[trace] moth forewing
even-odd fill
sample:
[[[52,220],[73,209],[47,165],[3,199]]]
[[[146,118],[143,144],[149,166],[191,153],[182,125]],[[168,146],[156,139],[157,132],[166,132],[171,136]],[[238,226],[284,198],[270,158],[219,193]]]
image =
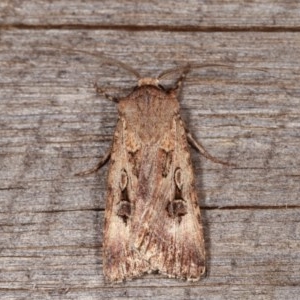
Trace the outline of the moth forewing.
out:
[[[106,279],[110,281],[121,281],[138,277],[145,273],[158,272],[171,277],[190,280],[198,280],[205,270],[205,251],[203,233],[196,193],[194,186],[194,177],[191,162],[186,132],[179,114],[179,105],[177,97],[179,85],[167,92],[158,85],[158,80],[146,78],[140,80],[137,88],[129,95],[118,102],[119,119],[114,136],[108,180],[108,187],[105,217],[104,242],[104,274]]]

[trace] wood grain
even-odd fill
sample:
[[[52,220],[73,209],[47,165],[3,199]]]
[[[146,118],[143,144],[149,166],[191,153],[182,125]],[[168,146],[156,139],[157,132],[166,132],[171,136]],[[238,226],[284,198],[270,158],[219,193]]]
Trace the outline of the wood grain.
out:
[[[299,15],[300,4],[296,1],[290,0],[282,0],[274,1],[270,0],[260,1],[220,0],[200,1],[192,0],[182,1],[168,0],[162,1],[152,0],[147,2],[123,0],[124,1],[94,0],[85,1],[77,0],[72,1],[46,0],[36,0],[28,2],[17,0],[2,0],[0,18],[2,24],[13,26],[76,26],[93,26],[100,27],[107,26],[121,29],[125,27],[151,27],[169,30],[183,29],[189,31],[201,28],[205,30],[254,29],[262,31],[271,28],[284,30],[293,28],[298,29],[300,24]]]
[[[2,1],[0,5],[1,26],[0,61],[0,263],[0,299],[7,299],[205,299],[297,299],[300,291],[300,213],[299,209],[300,179],[299,133],[300,121],[299,79],[300,75],[300,39],[298,31],[299,11],[297,2],[250,2],[242,5],[237,2],[211,1],[200,4],[203,15],[191,1],[183,3],[169,1],[137,5],[136,2],[76,1],[29,1]],[[192,150],[197,189],[204,219],[208,265],[208,273],[205,279],[194,284],[149,275],[135,281],[116,285],[106,285],[102,275],[102,234],[106,184],[107,167],[92,176],[76,177],[75,173],[94,166],[110,145],[117,116],[115,105],[96,95],[93,86],[94,81],[114,95],[123,95],[137,83],[123,70],[104,64],[102,59],[66,52],[63,47],[103,53],[128,64],[145,76],[155,76],[166,69],[190,62],[194,64],[206,63],[225,64],[237,69],[223,68],[194,69],[186,80],[181,97],[182,114],[192,132],[203,144],[210,153],[224,160],[236,162],[237,167],[224,167],[206,160]],[[78,24],[72,29],[54,27],[58,24]],[[198,29],[175,30],[178,26],[194,26]],[[247,30],[254,25],[261,29]]]
[[[118,298],[126,295],[135,299],[145,299],[159,295],[168,295],[168,287],[173,287],[169,297],[176,299],[195,299],[196,294],[214,298],[226,291],[226,297],[220,299],[236,299],[249,296],[258,297],[271,296],[265,299],[275,299],[290,286],[292,296],[299,288],[299,241],[295,237],[299,231],[299,209],[271,209],[267,210],[255,209],[247,209],[231,210],[218,209],[214,210],[205,210],[204,221],[209,259],[209,270],[207,278],[198,283],[187,283],[174,280],[163,279],[158,275],[149,275],[144,278],[123,284],[109,285],[103,283],[101,251],[103,211],[89,210],[15,213],[7,214],[7,219],[2,221],[1,245],[10,245],[10,248],[1,248],[1,263],[2,267],[0,299],[11,299],[12,295],[19,299],[24,296],[39,300],[41,293],[55,299],[60,296],[66,299],[86,299],[100,299],[107,291],[113,297]],[[186,291],[190,292],[190,297],[183,297]],[[239,292],[233,288],[239,286]]]

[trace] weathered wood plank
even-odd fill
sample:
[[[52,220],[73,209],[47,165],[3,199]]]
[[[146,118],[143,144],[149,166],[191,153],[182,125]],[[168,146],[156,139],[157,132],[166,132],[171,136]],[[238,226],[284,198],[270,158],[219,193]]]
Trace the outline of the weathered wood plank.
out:
[[[296,299],[300,291],[300,275],[299,146],[300,108],[299,91],[300,37],[298,33],[242,32],[238,33],[170,32],[145,31],[141,32],[105,30],[47,30],[8,30],[2,32],[0,47],[0,246],[0,299],[10,299],[168,299]],[[117,117],[115,105],[95,95],[93,84],[95,79],[112,93],[119,94],[117,88],[135,84],[135,80],[116,68],[105,65],[91,57],[43,49],[43,44],[58,50],[64,45],[90,51],[102,51],[129,64],[145,75],[156,75],[162,70],[189,62],[200,63],[221,63],[242,67],[236,70],[225,69],[193,70],[186,82],[182,95],[182,113],[191,130],[210,152],[218,157],[236,162],[239,167],[227,168],[202,159],[193,151],[197,190],[204,219],[208,262],[208,276],[196,284],[164,279],[157,275],[114,286],[104,284],[102,273],[102,254],[101,250],[107,167],[96,174],[86,177],[75,177],[74,173],[94,165],[110,144]],[[245,69],[245,67],[264,68],[267,72]]]
[[[112,46],[113,32],[59,31],[60,40],[82,41],[82,49],[91,49],[97,48],[125,61],[145,74],[155,75],[169,67],[190,61],[195,62],[228,63],[227,56],[230,50],[234,63],[229,65],[263,67],[267,69],[268,73],[252,70],[203,70],[191,73],[182,93],[182,113],[191,130],[210,152],[223,159],[237,162],[238,168],[228,168],[200,159],[198,154],[193,152],[193,156],[201,206],[275,206],[298,205],[300,159],[299,154],[299,75],[300,39],[297,33],[279,33],[249,34],[247,40],[244,33],[210,34],[206,33],[176,34],[169,36],[165,33],[121,33],[128,42],[123,41],[120,47]],[[76,60],[71,54],[62,51],[40,50],[39,45],[49,44],[57,35],[57,31],[39,32],[34,31],[18,32],[11,31],[2,36],[1,53],[0,59],[2,75],[0,79],[1,133],[1,170],[0,174],[2,209],[9,212],[13,206],[15,211],[32,210],[37,211],[46,210],[45,205],[58,210],[63,209],[104,207],[104,198],[106,170],[101,170],[97,176],[78,178],[73,176],[75,172],[94,165],[111,143],[113,131],[117,118],[117,112],[113,104],[96,96],[92,85],[96,77],[100,86],[108,86],[115,94],[118,87],[133,86],[136,81],[108,66],[103,66],[90,57],[79,55]],[[200,53],[189,40],[206,40]],[[126,44],[142,45],[131,53],[122,46]],[[179,51],[181,56],[169,59],[178,45],[186,45]],[[163,51],[155,51],[158,43]],[[275,40],[279,46],[273,49]],[[143,45],[148,45],[148,53]]]
[[[0,287],[1,299],[13,299],[5,297],[3,291],[7,289],[7,295],[16,299],[21,295],[30,295],[32,299],[39,299],[41,292],[52,299],[63,295],[64,299],[75,299],[77,295],[85,299],[98,299],[107,292],[107,297],[117,299],[121,298],[146,299],[151,296],[168,297],[175,299],[199,299],[204,294],[207,299],[239,299],[244,296],[248,299],[258,299],[254,297],[265,299],[282,299],[280,295],[291,295],[299,291],[300,279],[300,209],[271,209],[267,210],[255,209],[248,210],[238,209],[229,210],[217,209],[215,210],[203,210],[208,256],[208,277],[197,283],[189,283],[165,279],[158,275],[147,275],[145,278],[122,284],[110,285],[104,284],[102,273],[102,252],[101,254],[103,212],[87,211],[68,211],[35,213],[8,213],[5,220],[1,215],[1,234],[0,239],[1,247],[0,266],[1,264]],[[225,297],[221,294],[223,289],[229,290]]]
[[[9,291],[2,293],[0,292],[1,299],[6,300],[18,300],[29,299],[38,300],[43,299],[74,300],[81,299],[79,300],[119,299],[149,300],[150,297],[160,300],[172,299],[187,300],[200,300],[204,299],[225,300],[237,299],[258,300],[265,300],[298,299],[299,291],[299,287],[289,287],[291,286],[283,287],[266,286],[256,287],[249,286],[245,288],[242,286],[237,287],[229,285],[218,287],[200,287],[196,288],[184,287],[179,287],[159,286],[151,289],[147,288],[125,287],[119,288],[111,287],[103,289],[97,289],[84,291],[80,290],[71,290],[66,288],[58,289],[45,289],[42,291],[38,290],[25,292],[21,295],[16,295],[16,293]]]
[[[227,1],[218,0],[208,1],[198,1],[194,0],[182,1],[167,0],[163,1],[154,0],[145,2],[137,1],[98,1],[94,0],[84,1],[77,0],[73,1],[55,1],[39,0],[27,2],[16,0],[2,0],[0,4],[0,19],[2,24],[19,26],[24,25],[44,26],[67,25],[97,26],[132,27],[144,26],[165,27],[169,29],[201,30],[207,30],[217,28],[227,29],[244,28],[256,28],[262,30],[269,28],[290,28],[295,30],[300,24],[299,16],[300,10],[299,2],[282,0],[278,1],[267,0],[263,1],[241,1],[237,0]]]

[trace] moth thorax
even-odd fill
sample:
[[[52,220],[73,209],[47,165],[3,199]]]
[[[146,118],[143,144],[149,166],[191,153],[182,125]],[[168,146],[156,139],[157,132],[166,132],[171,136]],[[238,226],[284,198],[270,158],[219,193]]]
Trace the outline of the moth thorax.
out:
[[[139,79],[138,84],[139,87],[147,85],[158,86],[159,84],[159,80],[156,78],[144,77],[146,78],[143,78]]]

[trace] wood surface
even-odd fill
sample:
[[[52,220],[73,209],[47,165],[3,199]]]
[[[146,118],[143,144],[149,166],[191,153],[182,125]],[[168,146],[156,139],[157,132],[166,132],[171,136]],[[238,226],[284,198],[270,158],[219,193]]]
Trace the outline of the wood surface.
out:
[[[300,289],[300,149],[300,4],[296,1],[108,1],[13,1],[0,2],[0,283],[0,299],[6,299],[219,299],[299,299]],[[207,257],[207,277],[197,283],[192,283],[170,279],[154,274],[129,282],[111,285],[104,282],[102,272],[102,235],[108,165],[95,174],[76,178],[75,173],[93,167],[111,145],[114,128],[118,117],[115,105],[104,98],[96,95],[93,85],[95,81],[113,95],[125,95],[137,82],[123,70],[104,63],[103,59],[83,54],[73,54],[65,48],[104,53],[129,65],[145,76],[155,76],[169,68],[187,64],[224,64],[235,68],[214,67],[192,70],[185,83],[181,96],[182,115],[190,130],[212,155],[224,160],[234,162],[237,167],[226,167],[207,160],[191,149],[199,201],[204,221]]]

